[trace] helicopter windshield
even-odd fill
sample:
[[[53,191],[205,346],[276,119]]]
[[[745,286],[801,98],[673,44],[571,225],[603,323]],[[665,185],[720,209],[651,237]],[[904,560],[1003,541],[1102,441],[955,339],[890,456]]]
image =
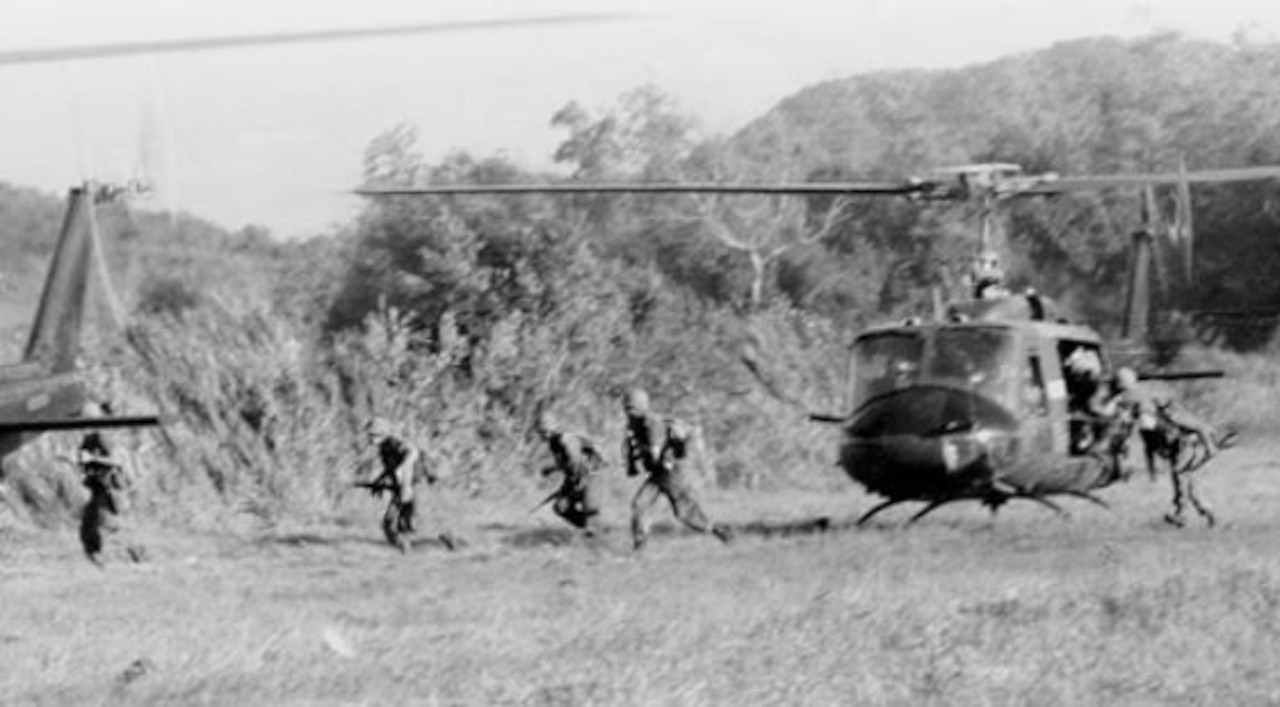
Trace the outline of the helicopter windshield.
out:
[[[1017,370],[1011,333],[1005,328],[967,328],[938,329],[934,342],[934,359],[930,368],[930,377],[936,379],[969,388],[992,399],[1008,404],[1010,384]]]
[[[855,409],[871,398],[912,385],[918,380],[922,367],[924,352],[924,338],[917,332],[888,332],[860,338],[855,342],[853,360],[852,405]]]

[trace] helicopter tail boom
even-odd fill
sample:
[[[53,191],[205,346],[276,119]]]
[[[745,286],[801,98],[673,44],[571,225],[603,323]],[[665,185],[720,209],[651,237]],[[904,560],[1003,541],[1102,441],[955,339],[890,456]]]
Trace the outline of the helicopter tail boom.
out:
[[[95,247],[90,230],[84,224],[87,209],[91,208],[86,188],[79,187],[71,190],[69,206],[40,299],[36,316],[23,357],[24,363],[41,363],[51,374],[75,371],[92,259]]]

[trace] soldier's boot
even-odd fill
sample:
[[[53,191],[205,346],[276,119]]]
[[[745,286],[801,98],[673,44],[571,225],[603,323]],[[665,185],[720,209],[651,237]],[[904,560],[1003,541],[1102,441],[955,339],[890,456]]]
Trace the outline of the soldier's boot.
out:
[[[633,551],[638,552],[642,551],[647,541],[647,529],[643,520],[637,515],[633,515],[631,526]]]

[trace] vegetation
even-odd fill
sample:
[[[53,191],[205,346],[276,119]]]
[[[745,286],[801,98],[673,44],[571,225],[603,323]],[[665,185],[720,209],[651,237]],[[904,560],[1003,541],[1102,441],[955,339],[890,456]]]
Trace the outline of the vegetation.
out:
[[[481,499],[528,498],[534,479],[532,420],[547,407],[604,441],[619,438],[618,392],[633,385],[648,387],[662,409],[697,422],[707,454],[701,482],[710,486],[782,488],[833,484],[831,439],[753,380],[742,357],[772,372],[776,386],[813,409],[840,409],[845,345],[860,326],[928,311],[934,288],[956,292],[972,245],[972,221],[962,208],[892,200],[769,197],[603,196],[521,197],[374,200],[347,228],[306,242],[276,243],[260,228],[230,233],[185,215],[107,212],[112,270],[133,314],[127,331],[98,330],[88,341],[95,390],[132,412],[159,409],[175,418],[162,435],[120,435],[136,461],[141,512],[164,522],[209,527],[333,519],[364,452],[360,425],[372,416],[387,417],[419,443],[453,489]],[[573,180],[811,180],[903,176],[943,164],[994,160],[1018,162],[1030,171],[1107,172],[1255,164],[1280,160],[1280,91],[1271,82],[1280,49],[1269,45],[1223,46],[1161,36],[1136,41],[1088,40],[949,72],[884,72],[811,86],[732,137],[708,137],[656,87],[642,87],[598,111],[571,103],[551,119],[564,138],[554,156]],[[1188,313],[1158,328],[1166,351],[1213,362],[1250,377],[1248,386],[1194,389],[1194,398],[1229,423],[1268,426],[1274,380],[1257,378],[1274,349],[1272,311],[1280,301],[1270,266],[1280,256],[1275,217],[1266,206],[1276,186],[1263,183],[1196,189],[1196,281],[1182,282],[1174,248],[1161,251],[1162,305]],[[1113,334],[1122,290],[1127,233],[1137,225],[1136,194],[1117,192],[1018,206],[1008,214],[1015,281],[1058,297]],[[433,165],[422,158],[412,127],[396,126],[372,140],[364,157],[365,179],[386,184],[519,182],[545,179],[504,158],[456,154]],[[0,237],[17,278],[51,241],[59,219],[57,201],[26,189],[0,189]],[[50,437],[25,451],[9,475],[14,498],[56,523],[74,503],[74,486],[50,470],[64,442]],[[26,299],[39,281],[26,274]]]
[[[96,568],[81,560],[69,519],[84,495],[65,456],[68,436],[46,435],[11,459],[0,484],[0,665],[0,703],[121,703],[730,704],[1275,704],[1279,589],[1272,519],[1279,496],[1272,446],[1255,441],[1277,429],[1276,309],[1274,184],[1196,189],[1197,280],[1183,283],[1166,248],[1163,305],[1186,313],[1160,322],[1161,341],[1180,364],[1223,367],[1228,380],[1183,386],[1191,405],[1252,434],[1201,481],[1200,492],[1226,526],[1207,533],[1159,526],[1169,493],[1138,478],[1105,492],[1120,513],[1073,505],[1073,523],[1046,522],[1043,509],[1010,504],[994,523],[976,506],[946,507],[913,531],[840,532],[872,500],[833,470],[833,436],[763,390],[743,361],[772,372],[775,387],[813,409],[840,410],[845,346],[861,325],[925,311],[933,288],[954,289],[973,237],[963,209],[890,200],[654,197],[395,199],[375,202],[341,231],[303,242],[277,243],[259,228],[230,233],[186,215],[104,213],[115,283],[132,315],[122,331],[102,320],[86,339],[87,384],[124,414],[159,410],[173,420],[160,431],[109,433],[135,479],[124,539],[146,543],[154,562]],[[1279,160],[1280,46],[1224,46],[1157,37],[1076,42],[959,71],[870,74],[805,89],[733,137],[707,137],[656,88],[641,88],[601,111],[570,104],[551,120],[565,138],[554,156],[574,179],[830,179],[898,176],[943,164],[999,159],[1066,173],[1268,164]],[[742,531],[731,548],[670,529],[642,560],[623,553],[628,484],[615,457],[604,482],[607,531],[599,546],[570,545],[568,531],[527,510],[545,492],[530,426],[547,407],[602,441],[607,454],[621,436],[618,392],[645,385],[661,408],[698,423],[706,462],[697,479],[710,514]],[[1017,207],[1008,216],[1018,285],[1036,284],[1114,332],[1127,232],[1137,224],[1136,196],[1119,192]],[[362,425],[384,416],[421,447],[444,483],[422,495],[423,531],[455,530],[466,546],[454,555],[427,539],[407,558],[389,552],[376,533],[376,503],[349,485],[367,453]],[[53,196],[0,186],[0,284],[6,335],[27,323],[61,210]],[[363,161],[367,179],[393,183],[526,181],[544,178],[503,158],[458,154],[433,165],[421,158],[413,129],[400,125],[373,139]]]

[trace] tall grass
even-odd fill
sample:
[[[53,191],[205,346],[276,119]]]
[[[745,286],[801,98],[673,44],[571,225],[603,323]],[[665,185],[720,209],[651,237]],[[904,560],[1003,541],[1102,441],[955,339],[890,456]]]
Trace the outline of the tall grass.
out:
[[[650,326],[632,334],[607,308],[585,304],[548,321],[529,322],[514,314],[498,322],[485,342],[471,342],[446,318],[429,337],[408,313],[384,306],[367,317],[361,328],[327,341],[247,297],[204,297],[198,305],[136,318],[124,336],[127,345],[110,356],[113,365],[94,365],[86,380],[94,396],[112,400],[118,413],[161,412],[168,422],[156,431],[108,433],[133,468],[135,513],[163,523],[200,528],[261,528],[283,523],[329,522],[346,514],[351,483],[372,460],[363,425],[375,416],[391,421],[398,434],[422,448],[427,462],[457,497],[483,503],[535,499],[545,452],[530,430],[539,411],[548,409],[597,440],[617,473],[621,468],[622,417],[619,393],[636,384],[651,390],[657,411],[694,422],[702,445],[695,482],[704,486],[775,488],[832,484],[833,447],[828,431],[807,422],[802,409],[764,395],[738,359],[739,345],[752,335],[769,349],[769,361],[791,393],[823,408],[839,395],[830,352],[839,350],[834,331],[798,313],[779,308],[752,316],[749,333],[734,313],[669,300],[656,306]],[[57,458],[69,454],[75,441],[71,435],[46,436],[19,456],[12,479],[18,502],[50,522],[66,522],[82,498],[72,467]]]
[[[1223,371],[1223,378],[1167,386],[1218,425],[1238,429],[1249,434],[1272,436],[1280,432],[1280,335],[1270,345],[1259,353],[1243,354],[1215,348],[1195,348],[1183,352],[1180,367]]]
[[[657,292],[641,323],[628,319],[616,293],[603,288],[592,297],[575,298],[542,320],[515,311],[499,318],[483,340],[473,340],[447,313],[432,331],[424,330],[411,314],[383,305],[349,333],[323,340],[295,319],[278,314],[255,295],[225,293],[135,319],[109,365],[93,366],[87,380],[95,395],[113,400],[119,413],[159,410],[169,421],[160,431],[109,433],[133,469],[135,513],[163,523],[200,528],[250,528],[331,522],[350,513],[351,483],[372,462],[362,426],[373,417],[385,418],[418,447],[455,497],[474,503],[525,502],[542,494],[535,471],[545,465],[545,452],[531,433],[532,421],[546,408],[598,440],[617,472],[623,430],[618,394],[636,384],[650,390],[659,412],[680,416],[696,424],[702,448],[695,481],[702,486],[755,489],[842,488],[846,482],[834,471],[835,429],[807,421],[807,410],[843,411],[847,336],[819,317],[780,306],[745,315]],[[1224,369],[1226,379],[1172,384],[1173,392],[1214,422],[1255,435],[1273,434],[1280,409],[1280,374],[1272,363],[1275,351],[1246,355],[1204,348],[1185,351],[1179,367]],[[69,435],[49,435],[16,457],[5,498],[24,522],[67,523],[84,495],[66,458],[74,441]],[[769,374],[772,396],[743,363],[744,354]]]

